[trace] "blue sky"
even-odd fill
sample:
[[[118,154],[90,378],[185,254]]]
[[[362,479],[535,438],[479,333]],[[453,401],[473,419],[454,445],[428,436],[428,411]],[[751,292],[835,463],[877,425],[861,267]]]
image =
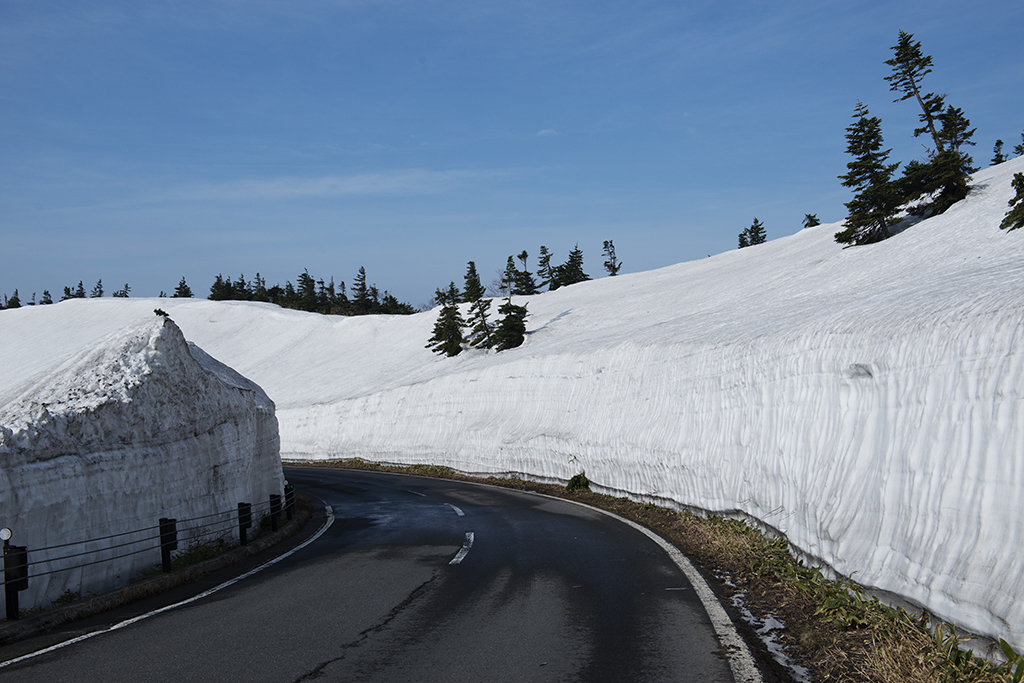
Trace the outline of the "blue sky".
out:
[[[771,239],[796,232],[806,212],[826,222],[842,220],[850,194],[835,177],[846,170],[844,131],[859,99],[880,117],[894,162],[923,157],[924,139],[911,137],[918,115],[911,102],[895,104],[883,76],[900,28],[914,34],[935,63],[924,84],[964,110],[976,128],[975,165],[987,167],[996,138],[1019,145],[1024,127],[1024,53],[1019,49],[1024,6],[1019,0],[845,2],[589,2],[537,1],[467,2],[222,0],[151,2],[0,0],[0,293],[29,298],[102,279],[108,294],[128,282],[133,297],[170,293],[182,276],[202,298],[218,273],[283,284],[301,273],[350,282],[361,265],[372,283],[415,305],[428,303],[435,288],[461,280],[470,259],[489,281],[511,255],[546,245],[560,262],[578,242],[589,275],[603,276],[601,242],[613,239],[625,272],[648,270],[736,248],[737,235],[757,216]]]

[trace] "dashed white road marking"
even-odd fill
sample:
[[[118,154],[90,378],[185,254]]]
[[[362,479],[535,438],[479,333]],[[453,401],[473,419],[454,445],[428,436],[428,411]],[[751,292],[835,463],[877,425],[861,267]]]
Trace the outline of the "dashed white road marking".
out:
[[[325,506],[326,520],[322,527],[312,536],[301,544],[287,552],[270,560],[247,572],[197,595],[181,601],[117,623],[105,629],[88,633],[40,650],[12,659],[0,662],[0,669],[65,647],[88,639],[98,635],[123,628],[157,615],[187,604],[193,603],[234,584],[267,568],[299,551],[318,539],[333,523],[334,517],[332,506]]]
[[[458,507],[450,503],[445,503],[459,516],[465,516],[465,513]]]
[[[465,541],[462,547],[453,559],[448,563],[451,565],[456,565],[461,563],[468,553],[474,542],[474,532],[466,532],[465,537]]]

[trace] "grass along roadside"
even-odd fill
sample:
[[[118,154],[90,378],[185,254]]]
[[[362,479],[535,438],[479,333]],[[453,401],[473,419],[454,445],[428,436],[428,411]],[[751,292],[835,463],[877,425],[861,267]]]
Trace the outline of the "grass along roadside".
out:
[[[845,681],[856,683],[1020,683],[1024,678],[1024,659],[1001,640],[1000,651],[1007,661],[999,663],[962,650],[954,628],[865,596],[864,590],[853,582],[828,580],[819,569],[806,567],[791,556],[785,539],[771,538],[743,521],[676,511],[650,504],[594,493],[577,485],[574,489],[515,478],[472,477],[444,467],[423,465],[391,466],[356,460],[296,463],[291,464],[396,472],[465,481],[474,481],[574,500],[604,509],[644,525],[663,536],[699,566],[727,599],[739,597],[746,609],[759,619],[772,618],[785,624],[778,637],[789,659],[807,670],[810,681]]]

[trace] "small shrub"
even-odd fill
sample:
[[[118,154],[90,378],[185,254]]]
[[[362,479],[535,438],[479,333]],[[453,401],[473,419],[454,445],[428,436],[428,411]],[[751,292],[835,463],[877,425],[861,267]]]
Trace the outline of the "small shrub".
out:
[[[589,491],[590,489],[588,480],[584,472],[581,472],[570,479],[566,486],[566,491],[580,491],[584,490]]]

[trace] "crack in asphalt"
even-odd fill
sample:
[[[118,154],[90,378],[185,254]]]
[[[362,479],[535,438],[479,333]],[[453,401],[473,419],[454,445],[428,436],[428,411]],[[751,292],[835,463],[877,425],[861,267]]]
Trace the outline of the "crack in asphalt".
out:
[[[432,577],[416,588],[399,604],[393,608],[380,622],[364,630],[351,642],[341,645],[342,654],[337,657],[323,661],[312,669],[295,680],[294,683],[313,680],[321,677],[328,666],[345,659],[347,650],[357,648],[366,641],[373,634],[383,630],[408,607],[439,577],[441,573],[435,573]]]

